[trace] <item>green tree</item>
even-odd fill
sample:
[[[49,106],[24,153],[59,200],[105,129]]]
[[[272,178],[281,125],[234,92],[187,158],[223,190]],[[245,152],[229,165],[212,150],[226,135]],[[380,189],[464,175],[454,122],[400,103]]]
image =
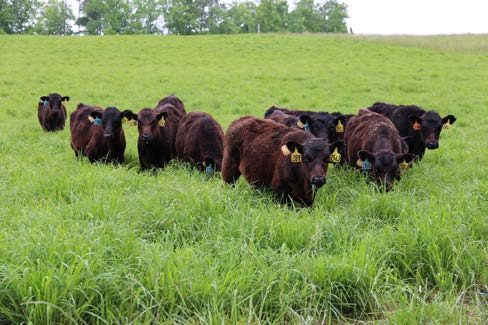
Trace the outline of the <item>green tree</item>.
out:
[[[198,33],[200,29],[198,18],[199,13],[198,11],[198,7],[195,0],[168,0],[164,8],[164,17],[168,31],[173,34],[189,35]]]
[[[319,7],[315,5],[313,0],[300,0],[297,4],[295,9],[289,14],[289,23],[288,30],[292,32],[318,32],[322,31],[323,21],[321,14],[319,10]]]
[[[128,0],[106,0],[105,4],[106,8],[105,13],[103,17],[103,27],[104,33],[109,34],[123,34],[131,32],[129,23],[131,18],[131,7]]]
[[[243,3],[234,3],[232,7],[228,11],[229,22],[233,27],[233,33],[252,33],[256,32],[256,16],[257,8],[254,2],[247,1]]]
[[[12,14],[10,5],[8,0],[0,0],[0,32],[10,33],[14,32],[12,30],[13,16]]]
[[[287,1],[283,0],[262,0],[257,8],[256,21],[260,26],[260,30],[263,32],[276,32],[283,31],[287,30],[288,16],[288,6]]]
[[[65,0],[49,0],[44,6],[41,11],[41,15],[39,19],[39,33],[43,34],[58,35],[67,35],[72,34],[71,23],[74,19],[74,16],[72,11]]]
[[[324,25],[322,29],[323,32],[343,33],[347,33],[347,27],[345,19],[348,18],[347,9],[347,5],[343,3],[340,3],[336,0],[327,0],[320,8],[320,12],[324,21]]]
[[[85,0],[82,5],[82,11],[85,15],[83,17],[79,17],[75,24],[85,27],[88,33],[92,35],[97,34],[97,35],[102,34],[103,30],[103,20],[107,10],[105,2],[102,0]]]
[[[8,28],[9,31],[13,33],[23,34],[31,30],[35,23],[36,11],[39,6],[39,2],[36,0],[8,0],[7,5],[9,8],[9,12],[10,12],[8,20],[10,21],[10,25]]]
[[[160,32],[160,31],[157,25],[163,14],[163,2],[160,0],[135,0],[131,3],[133,15],[131,17],[131,31],[135,33],[142,33],[147,34]]]

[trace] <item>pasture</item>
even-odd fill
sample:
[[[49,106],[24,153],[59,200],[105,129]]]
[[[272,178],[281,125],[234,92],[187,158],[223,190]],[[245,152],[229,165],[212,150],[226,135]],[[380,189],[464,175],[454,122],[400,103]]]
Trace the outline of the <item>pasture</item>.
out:
[[[488,51],[484,45],[473,51],[473,39],[456,37],[447,50],[438,46],[430,48],[428,38],[401,39],[312,35],[250,35],[179,37],[145,36],[78,37],[0,37],[0,323],[231,323],[335,322],[448,323],[480,323],[487,318],[488,248]],[[173,92],[184,101],[187,111],[203,110],[213,115],[226,129],[230,122],[243,115],[261,116],[270,105],[352,113],[377,101],[418,105],[457,117],[457,123],[441,134],[440,149],[427,152],[422,162],[406,173],[391,193],[380,193],[359,174],[347,168],[329,168],[327,183],[320,189],[312,209],[280,205],[269,192],[253,189],[241,178],[234,189],[176,161],[158,174],[139,173],[135,127],[124,126],[127,141],[126,162],[121,166],[91,164],[85,159],[76,159],[69,143],[69,117],[65,130],[57,133],[43,133],[37,119],[37,101],[52,91],[72,98],[66,105],[69,115],[79,102],[136,110],[153,106],[163,97]]]

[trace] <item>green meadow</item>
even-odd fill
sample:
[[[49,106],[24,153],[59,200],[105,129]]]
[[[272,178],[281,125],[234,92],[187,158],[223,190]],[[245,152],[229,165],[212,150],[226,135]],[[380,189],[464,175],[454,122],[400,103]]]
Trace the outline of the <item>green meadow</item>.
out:
[[[480,324],[488,318],[488,36],[424,37],[383,37],[303,35],[177,36],[57,37],[1,36],[0,46],[0,324],[225,323],[305,323]],[[152,106],[171,92],[183,99],[188,111],[205,111],[212,114],[226,129],[231,121],[243,115],[261,116],[270,105],[352,113],[377,101],[418,105],[458,117],[452,128],[442,131],[439,150],[428,151],[422,161],[406,173],[390,193],[382,193],[351,168],[331,168],[312,208],[280,205],[269,191],[256,190],[240,179],[234,188],[176,161],[160,173],[140,173],[136,147],[137,128],[124,126],[127,144],[125,163],[120,166],[91,164],[85,159],[76,159],[70,147],[69,117],[65,130],[55,133],[43,133],[37,119],[38,98],[51,92],[72,97],[66,106],[70,114],[79,102],[136,110]]]

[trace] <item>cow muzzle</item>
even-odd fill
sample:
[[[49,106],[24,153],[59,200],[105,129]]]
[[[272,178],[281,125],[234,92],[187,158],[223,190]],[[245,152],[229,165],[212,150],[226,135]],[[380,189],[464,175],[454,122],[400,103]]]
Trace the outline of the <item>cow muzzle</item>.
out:
[[[436,149],[440,146],[439,145],[438,141],[428,141],[426,144],[426,146],[427,148],[433,150],[431,149]]]
[[[326,183],[326,179],[325,176],[315,176],[313,177],[312,178],[312,184],[318,188],[319,188],[325,184]]]

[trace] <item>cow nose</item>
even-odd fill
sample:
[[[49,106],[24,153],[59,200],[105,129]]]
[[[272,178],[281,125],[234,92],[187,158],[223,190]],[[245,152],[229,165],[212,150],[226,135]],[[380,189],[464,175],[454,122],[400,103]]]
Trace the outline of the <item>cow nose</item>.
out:
[[[428,141],[426,145],[428,149],[437,149],[439,146],[438,142],[436,141]]]
[[[112,138],[112,134],[110,133],[104,133],[104,138],[107,139],[107,140]]]
[[[316,187],[320,187],[325,184],[326,181],[325,176],[314,176],[312,179],[312,184],[316,186]]]
[[[142,139],[145,141],[147,141],[151,139],[151,135],[144,134],[143,136],[142,134]]]

